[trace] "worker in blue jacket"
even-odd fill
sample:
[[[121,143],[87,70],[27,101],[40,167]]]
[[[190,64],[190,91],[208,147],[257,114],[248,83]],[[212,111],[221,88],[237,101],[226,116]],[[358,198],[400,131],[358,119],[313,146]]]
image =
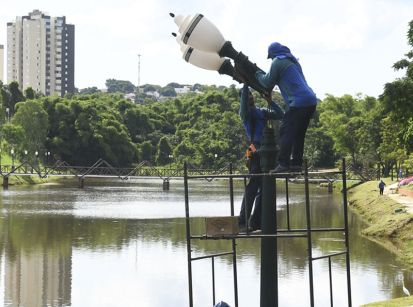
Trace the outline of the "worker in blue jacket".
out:
[[[261,71],[257,71],[255,76],[260,84],[270,91],[277,85],[281,93],[286,104],[285,114],[280,127],[280,149],[277,167],[271,172],[277,172],[300,171],[302,167],[305,135],[311,118],[316,110],[317,100],[316,96],[312,89],[308,85],[303,73],[301,66],[296,58],[292,54],[289,48],[277,42],[273,42],[268,49],[268,58],[272,58],[272,63],[270,69],[267,73]],[[291,154],[292,158],[290,162]]]
[[[257,174],[261,173],[260,160],[258,150],[261,144],[264,129],[267,120],[281,120],[284,114],[283,110],[273,101],[271,101],[268,108],[260,108],[255,106],[255,99],[248,86],[244,85],[240,92],[240,107],[239,114],[243,124],[250,143],[246,153],[248,170],[250,174]],[[241,207],[239,221],[240,231],[244,232],[255,201],[255,205],[254,212],[248,224],[254,230],[261,228],[261,193],[262,177],[250,177],[246,188]]]

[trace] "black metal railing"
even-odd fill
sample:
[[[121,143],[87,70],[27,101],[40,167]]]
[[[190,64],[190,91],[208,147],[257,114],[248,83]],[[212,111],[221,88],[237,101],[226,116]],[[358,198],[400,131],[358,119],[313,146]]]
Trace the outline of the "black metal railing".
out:
[[[209,175],[208,179],[229,179],[229,185],[231,216],[234,216],[234,199],[233,178],[244,180],[244,196],[246,191],[246,180],[253,176],[272,176],[279,180],[285,180],[286,212],[287,225],[286,228],[277,228],[275,234],[264,234],[252,232],[248,232],[248,222],[245,233],[227,235],[209,236],[206,234],[192,234],[190,223],[191,219],[189,207],[189,185],[191,180],[205,178],[205,176],[199,175],[190,175],[187,169],[187,164],[184,165],[184,182],[186,229],[188,272],[188,280],[189,306],[194,307],[193,297],[192,262],[196,260],[211,259],[212,281],[212,300],[215,305],[215,267],[214,262],[217,257],[232,255],[233,258],[234,300],[235,307],[238,307],[237,255],[236,240],[241,239],[255,239],[274,238],[279,239],[302,238],[307,240],[307,250],[310,300],[309,305],[314,307],[314,285],[313,262],[328,258],[329,291],[331,307],[333,304],[333,283],[332,260],[344,255],[346,266],[347,294],[347,300],[348,306],[352,306],[350,268],[350,260],[347,203],[346,166],[345,161],[343,158],[341,170],[332,170],[328,172],[308,172],[307,168],[302,172],[296,173],[274,174],[265,173],[263,174],[234,174],[230,173],[225,175]],[[311,224],[310,203],[310,193],[309,186],[310,178],[326,178],[331,181],[341,179],[343,188],[342,189],[343,223],[342,227],[324,227],[313,228]],[[292,228],[290,221],[290,203],[289,205],[290,192],[288,186],[290,181],[301,177],[305,186],[305,198],[306,224],[305,228]],[[314,257],[312,254],[313,246],[313,242],[312,233],[339,232],[344,234],[344,243],[343,250],[338,252]],[[232,250],[205,256],[192,257],[192,240],[232,240]]]

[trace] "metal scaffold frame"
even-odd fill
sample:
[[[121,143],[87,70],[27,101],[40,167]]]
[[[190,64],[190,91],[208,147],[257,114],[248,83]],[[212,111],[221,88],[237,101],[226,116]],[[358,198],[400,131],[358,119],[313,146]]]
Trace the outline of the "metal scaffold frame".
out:
[[[348,306],[352,306],[351,290],[350,267],[349,232],[347,205],[346,165],[343,158],[341,171],[317,172],[309,172],[306,165],[303,172],[295,173],[282,173],[272,174],[268,173],[258,174],[233,174],[232,164],[229,169],[229,174],[223,175],[212,175],[204,176],[200,175],[192,176],[188,175],[186,163],[184,166],[184,183],[187,251],[188,273],[189,307],[194,307],[193,294],[192,269],[192,262],[200,260],[211,259],[212,279],[212,301],[214,306],[216,302],[215,297],[215,259],[223,256],[232,255],[234,298],[235,307],[238,307],[237,253],[236,239],[249,239],[274,240],[277,247],[277,239],[302,238],[307,238],[307,253],[309,282],[310,306],[314,307],[314,288],[313,261],[317,261],[323,259],[328,259],[329,289],[330,301],[330,305],[333,306],[332,258],[341,256],[345,257],[347,289],[347,298]],[[229,183],[230,203],[230,208],[231,216],[234,216],[234,188],[233,181],[235,178],[244,179],[244,190],[246,185],[246,179],[252,176],[269,176],[274,177],[279,180],[285,180],[285,186],[287,225],[287,229],[282,229],[277,226],[275,234],[262,234],[250,232],[243,233],[232,235],[208,236],[209,235],[192,235],[190,222],[191,218],[189,212],[189,181],[195,179],[228,179]],[[331,178],[335,176],[341,176],[342,184],[342,193],[343,227],[329,228],[311,228],[309,178]],[[305,194],[306,228],[292,228],[290,224],[289,192],[288,185],[291,178],[303,177],[304,181]],[[312,239],[312,234],[316,232],[342,232],[344,235],[344,250],[316,257],[313,257],[312,250],[313,246]],[[195,257],[192,256],[192,249],[191,244],[192,240],[231,240],[232,250],[225,252]],[[276,301],[273,306],[278,306],[278,283],[276,278],[275,286],[276,288]],[[278,271],[278,265],[275,261],[277,273]],[[276,251],[275,260],[278,253],[276,246]]]

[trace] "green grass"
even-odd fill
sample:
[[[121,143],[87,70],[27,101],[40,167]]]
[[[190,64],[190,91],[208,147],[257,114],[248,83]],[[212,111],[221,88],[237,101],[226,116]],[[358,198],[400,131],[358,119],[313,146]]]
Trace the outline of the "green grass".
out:
[[[411,296],[407,297],[399,298],[387,301],[377,302],[371,303],[364,305],[360,306],[363,307],[395,307],[412,306],[413,304],[413,296]]]
[[[405,212],[396,213],[396,209],[404,207],[385,195],[379,196],[378,181],[369,181],[354,188],[349,191],[349,201],[350,207],[360,215],[367,222],[368,227],[363,230],[362,234],[378,242],[391,251],[396,254],[398,260],[406,264],[407,267],[413,268],[413,215]],[[389,180],[385,180],[387,186],[393,183]]]
[[[4,165],[12,165],[12,157],[4,153],[1,153],[1,164]],[[18,159],[14,159],[15,166],[18,163],[17,160]]]

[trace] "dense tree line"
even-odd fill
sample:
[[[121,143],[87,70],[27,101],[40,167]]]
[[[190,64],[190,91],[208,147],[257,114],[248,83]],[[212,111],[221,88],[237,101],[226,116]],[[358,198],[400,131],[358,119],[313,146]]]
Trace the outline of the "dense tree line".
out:
[[[24,152],[38,152],[41,158],[45,152],[51,152],[54,159],[61,159],[71,164],[90,165],[101,157],[116,166],[130,166],[144,160],[157,165],[188,162],[199,167],[216,167],[228,162],[242,164],[247,141],[238,115],[239,95],[235,86],[225,87],[194,85],[192,90],[202,91],[177,96],[171,92],[169,99],[159,102],[147,97],[144,102],[138,104],[123,98],[123,94],[136,91],[131,82],[109,79],[107,83],[108,93],[102,93],[93,87],[84,90],[77,94],[64,97],[45,97],[28,88],[22,94],[16,81],[6,85],[0,84],[0,97],[1,150],[10,152],[12,147],[17,156],[23,157]],[[329,95],[318,104],[317,111],[306,138],[305,153],[312,166],[334,166],[341,157],[347,157],[356,166],[376,166],[379,162],[387,173],[393,166],[413,169],[413,21],[409,24],[408,39],[411,49],[404,58],[394,64],[394,69],[407,71],[405,76],[385,85],[383,94],[377,98],[360,95],[336,97]],[[143,85],[143,92],[176,89],[180,84],[171,83],[163,88],[153,85]],[[283,101],[279,93],[273,92],[273,98],[278,102]],[[255,93],[259,105],[265,106],[264,100]]]

